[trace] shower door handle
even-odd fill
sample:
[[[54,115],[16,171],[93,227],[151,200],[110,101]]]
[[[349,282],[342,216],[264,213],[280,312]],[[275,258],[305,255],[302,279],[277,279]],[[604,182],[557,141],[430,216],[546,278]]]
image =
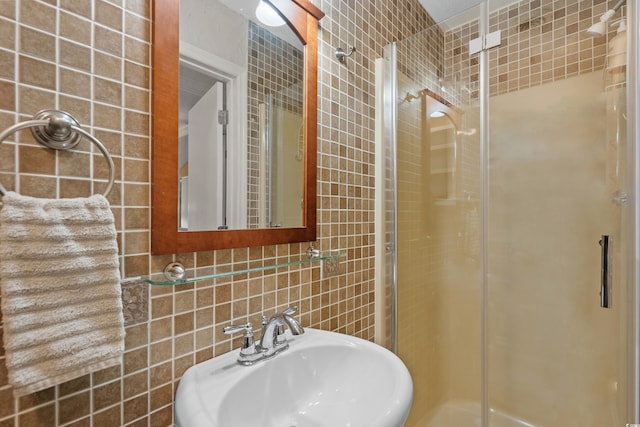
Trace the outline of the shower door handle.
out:
[[[610,256],[609,252],[610,248],[610,235],[602,235],[601,239],[599,243],[601,247],[601,279],[600,302],[602,308],[610,308],[611,287],[610,278]]]

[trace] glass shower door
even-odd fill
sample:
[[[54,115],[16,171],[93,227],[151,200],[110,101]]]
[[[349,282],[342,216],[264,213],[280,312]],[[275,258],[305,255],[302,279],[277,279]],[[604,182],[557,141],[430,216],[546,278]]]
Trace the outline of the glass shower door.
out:
[[[405,426],[421,426],[439,427],[475,425],[481,413],[481,317],[480,190],[478,78],[445,56],[446,49],[463,49],[462,44],[447,33],[448,25],[442,22],[388,48],[385,56],[387,63],[395,65],[393,102],[396,113],[395,152],[387,152],[388,158],[395,158],[395,172],[388,172],[388,184],[395,182],[395,206],[391,206],[389,212],[395,212],[395,236],[391,235],[388,244],[396,249],[397,311],[397,352],[411,372],[414,383],[414,398],[411,414]],[[474,8],[476,23],[474,30],[477,34],[478,8]]]
[[[620,249],[625,235],[621,229],[624,210],[625,172],[623,163],[625,140],[623,132],[612,132],[611,125],[624,130],[624,82],[619,71],[606,71],[607,37],[591,38],[585,31],[604,10],[603,5],[577,1],[545,2],[525,0],[489,12],[490,32],[501,30],[502,45],[489,51],[489,102],[487,280],[487,383],[491,426],[507,419],[519,426],[611,426],[625,425],[625,380],[626,320],[624,263]],[[612,288],[607,307],[602,307],[601,286],[605,278]],[[612,79],[618,79],[616,87],[606,87]]]
[[[397,329],[397,352],[411,371],[414,382],[414,404],[406,427],[487,427],[624,426],[631,421],[628,396],[632,394],[630,316],[633,293],[627,258],[633,218],[626,159],[631,157],[626,139],[626,88],[624,67],[607,62],[608,42],[617,35],[614,26],[606,37],[593,39],[584,31],[605,12],[606,2],[531,0],[515,1],[492,0],[387,48],[385,61],[393,65],[394,151],[387,153],[386,188],[396,205],[387,205],[388,234],[387,259],[396,263],[389,271],[396,281],[396,303]],[[471,54],[468,46],[487,26],[487,33],[501,30],[501,45]],[[602,295],[603,277],[611,291]],[[612,17],[620,22],[625,6]]]

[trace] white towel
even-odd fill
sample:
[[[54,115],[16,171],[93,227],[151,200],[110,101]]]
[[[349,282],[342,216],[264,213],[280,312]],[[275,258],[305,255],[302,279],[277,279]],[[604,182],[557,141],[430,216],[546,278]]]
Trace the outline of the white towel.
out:
[[[3,198],[0,213],[0,281],[4,330],[3,336],[9,380],[16,396],[32,393],[86,374],[121,363],[124,349],[124,328],[116,234],[113,215],[105,197],[97,195],[87,198],[65,199],[40,199],[8,192]]]

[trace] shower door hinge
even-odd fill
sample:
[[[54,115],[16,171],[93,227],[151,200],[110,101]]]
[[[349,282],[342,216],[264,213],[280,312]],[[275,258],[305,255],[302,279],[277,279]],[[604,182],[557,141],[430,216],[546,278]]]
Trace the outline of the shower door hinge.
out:
[[[229,111],[227,110],[219,110],[218,113],[218,120],[219,124],[225,126],[229,124]]]
[[[469,41],[469,54],[472,55],[477,53],[483,50],[485,50],[501,45],[501,29]]]

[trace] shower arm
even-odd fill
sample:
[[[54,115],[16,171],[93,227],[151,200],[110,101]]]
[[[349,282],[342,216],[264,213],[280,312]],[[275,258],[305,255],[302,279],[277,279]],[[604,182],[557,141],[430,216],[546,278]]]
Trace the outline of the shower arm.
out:
[[[612,10],[617,11],[620,7],[626,3],[626,0],[619,0],[614,6],[612,9]]]

